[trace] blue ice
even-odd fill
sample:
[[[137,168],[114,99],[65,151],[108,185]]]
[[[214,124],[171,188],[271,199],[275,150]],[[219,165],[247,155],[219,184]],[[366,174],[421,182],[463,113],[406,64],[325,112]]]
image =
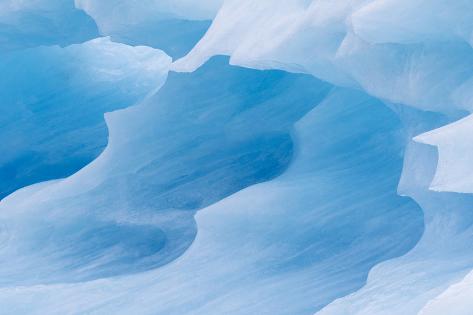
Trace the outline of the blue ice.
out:
[[[447,2],[440,0],[354,0],[350,1],[282,0],[1,0],[0,9],[0,314],[19,314],[300,315],[445,315],[471,315],[473,213],[471,209],[473,188],[473,147],[470,137],[473,127],[473,3],[469,0]]]

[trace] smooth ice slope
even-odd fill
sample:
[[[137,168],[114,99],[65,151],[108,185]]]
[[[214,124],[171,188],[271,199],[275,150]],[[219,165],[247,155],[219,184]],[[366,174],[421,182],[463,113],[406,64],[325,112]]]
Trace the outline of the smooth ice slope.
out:
[[[106,25],[116,24],[120,24],[119,16],[127,20],[121,20],[121,24],[135,24],[144,20],[149,19],[154,15],[162,19],[168,19],[175,18],[191,20],[209,20],[213,19],[222,4],[225,0],[158,0],[130,1],[120,0],[116,1],[106,0],[74,0],[75,6],[86,11],[86,12],[99,19],[105,19],[111,21]]]
[[[335,301],[317,314],[324,315],[373,315],[417,314],[428,301],[434,298],[450,285],[465,276],[473,265],[473,257],[470,253],[473,227],[473,196],[453,193],[440,193],[428,190],[430,183],[434,175],[437,163],[437,153],[434,147],[410,141],[404,156],[404,167],[398,190],[400,194],[413,198],[423,209],[425,220],[425,227],[423,236],[414,249],[402,257],[381,263],[371,271],[366,285],[359,291]],[[408,134],[413,136],[448,122],[445,118],[437,114],[422,112],[403,107],[397,107],[396,110],[407,127]]]
[[[189,0],[99,1],[7,0],[0,3],[0,68],[9,76],[0,76],[3,117],[0,121],[0,136],[7,145],[0,156],[15,156],[13,165],[0,161],[6,193],[21,185],[69,175],[92,160],[105,144],[105,131],[101,118],[104,111],[125,107],[148,95],[138,106],[106,115],[111,134],[108,148],[94,162],[67,178],[26,187],[0,201],[0,269],[0,308],[14,314],[43,313],[229,314],[417,315],[462,314],[470,309],[469,286],[473,264],[472,245],[473,199],[470,134],[473,130],[473,2],[432,0]],[[144,45],[163,50],[176,60],[171,69],[191,74],[172,74],[161,92],[157,93],[171,60],[156,50],[126,46]],[[85,44],[59,48],[100,36],[112,37],[105,50]],[[217,55],[229,55],[231,64],[262,70],[279,70],[310,75],[318,79],[276,71],[259,71],[230,67]],[[156,54],[162,57],[157,73],[153,61]],[[11,174],[20,174],[22,184]],[[24,63],[29,71],[18,71]]]
[[[193,71],[212,55],[223,54],[231,56],[231,63],[261,69],[274,68],[297,72],[309,73],[338,85],[360,88],[379,98],[423,109],[453,113],[464,105],[454,97],[456,90],[473,76],[473,50],[469,43],[453,33],[456,28],[470,35],[473,7],[472,1],[460,1],[456,6],[436,0],[432,10],[418,11],[421,2],[426,6],[426,1],[401,1],[398,6],[403,12],[396,15],[384,7],[395,2],[358,0],[350,1],[283,1],[264,0],[256,2],[251,0],[228,0],[223,5],[205,36],[193,49],[190,54],[175,63],[174,68],[179,71]],[[449,21],[459,23],[450,31],[446,30],[446,38],[440,37],[435,41],[427,41],[424,36],[419,35],[407,42],[393,39],[370,41],[370,37],[385,36],[399,31],[398,25],[409,25],[437,19],[429,15],[441,11]],[[370,36],[364,33],[366,27],[371,30]],[[438,29],[433,22],[430,29]],[[408,19],[414,14],[417,19]],[[463,18],[455,19],[460,13]]]
[[[380,261],[403,254],[415,244],[422,232],[422,214],[417,205],[408,198],[396,196],[395,189],[402,164],[401,157],[403,139],[398,118],[378,101],[358,93],[343,90],[334,92],[297,124],[295,135],[297,149],[294,162],[286,173],[274,180],[248,188],[204,210],[197,215],[198,235],[191,248],[176,261],[162,268],[139,275],[96,281],[90,283],[10,289],[2,289],[1,303],[18,312],[60,314],[72,309],[79,313],[98,314],[127,314],[131,312],[148,314],[311,314],[334,298],[347,294],[363,285],[370,268]],[[199,114],[203,108],[197,102],[192,121],[213,117]],[[211,114],[225,113],[229,108],[218,106]],[[281,111],[265,111],[270,117],[279,118]],[[22,306],[16,302],[30,296],[30,304]],[[47,189],[37,193],[37,198],[49,195]],[[277,93],[281,88],[273,88],[263,94]],[[226,98],[211,98],[215,105],[219,103]],[[140,211],[131,218],[138,220],[144,213]],[[216,64],[212,62],[196,73]],[[238,134],[249,128],[237,128]],[[139,111],[138,107],[126,111]]]
[[[2,0],[0,3],[0,52],[8,51],[42,45],[58,45],[63,46],[83,42],[98,36],[98,31],[95,22],[82,11],[75,8],[73,0]]]
[[[473,294],[472,290],[473,286],[473,274],[471,273],[457,284],[453,285],[447,290],[436,298],[429,302],[418,315],[440,315],[447,314],[466,315],[470,314],[473,308],[473,304],[471,298]]]
[[[289,132],[293,123],[305,114],[330,91],[331,86],[308,76],[294,75],[278,71],[261,72],[228,66],[225,58],[216,58],[193,74],[171,74],[163,88],[154,95],[149,95],[140,105],[106,115],[110,133],[108,147],[96,160],[72,176],[65,179],[26,188],[8,197],[0,204],[1,216],[0,224],[4,227],[5,242],[0,249],[0,255],[7,260],[0,270],[2,285],[72,282],[138,272],[165,264],[180,256],[193,240],[196,232],[193,216],[195,211],[250,185],[273,178],[283,172],[292,158],[293,145]],[[164,64],[155,65],[165,69],[168,59],[164,58]]]
[[[389,102],[445,114],[443,125],[463,117],[472,111],[471,83],[473,76],[472,22],[473,3],[469,1],[446,2],[442,1],[392,1],[386,0],[364,1],[276,1],[228,1],[223,6],[209,30],[188,56],[174,63],[173,68],[180,71],[192,71],[211,55],[218,54],[231,55],[231,63],[262,69],[275,68],[289,71],[309,73],[338,85],[354,87]],[[470,135],[473,129],[469,117],[456,123],[418,137],[418,141],[437,146],[439,150],[439,167],[435,153],[413,155],[417,165],[431,165],[431,171],[424,174],[416,170],[406,180],[413,191],[405,193],[414,197],[422,206],[428,217],[436,218],[426,222],[426,235],[416,251],[402,260],[393,263],[394,268],[380,268],[380,272],[373,272],[373,283],[356,295],[327,309],[328,314],[398,314],[401,304],[403,314],[416,314],[428,300],[465,275],[472,267],[469,248],[470,196],[460,196],[455,193],[471,193]],[[425,124],[424,132],[440,127],[435,118],[429,126],[430,116],[426,122],[424,118],[412,117],[405,122],[408,129],[415,129],[418,124]],[[430,189],[454,193],[441,195],[427,192]],[[444,248],[442,244],[456,244],[451,249]],[[447,226],[448,233],[437,226]],[[464,223],[457,226],[450,221]],[[410,294],[402,294],[408,287]]]
[[[423,134],[415,138],[418,142],[432,145],[438,147],[439,159],[436,174],[431,184],[431,189],[438,191],[449,191],[467,193],[473,193],[473,169],[470,164],[473,158],[473,145],[471,140],[471,136],[473,131],[473,114],[469,116],[446,126]]]
[[[170,58],[160,51],[145,47],[131,47],[110,42],[106,37],[90,41],[81,45],[73,45],[66,48],[55,47],[45,47],[33,48],[3,54],[0,60],[0,124],[1,128],[0,137],[1,146],[0,165],[0,199],[17,189],[24,186],[47,180],[65,177],[74,173],[97,157],[107,143],[107,131],[103,113],[132,105],[162,84],[166,77],[170,62]]]
[[[145,45],[161,49],[174,58],[181,57],[187,53],[204,34],[208,28],[212,19],[224,0],[207,0],[203,1],[189,0],[170,0],[120,1],[114,0],[110,1],[104,0],[75,0],[76,7],[82,9],[95,20],[102,35],[111,36],[113,40],[132,45]]]

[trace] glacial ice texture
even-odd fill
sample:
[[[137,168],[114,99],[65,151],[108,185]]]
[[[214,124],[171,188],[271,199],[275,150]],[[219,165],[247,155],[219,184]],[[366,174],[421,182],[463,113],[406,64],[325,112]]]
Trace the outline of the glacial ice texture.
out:
[[[0,10],[0,314],[80,314],[247,315],[251,314],[312,315],[471,315],[473,260],[473,143],[473,2],[466,0],[449,2],[438,0],[200,0],[2,0]]]
[[[107,129],[102,115],[106,112],[129,106],[143,98],[164,81],[170,62],[170,58],[163,53],[147,47],[131,47],[110,42],[106,37],[89,41],[81,45],[73,45],[63,48],[56,46],[31,48],[2,54],[0,62],[0,96],[2,100],[0,107],[0,114],[2,153],[0,157],[0,198],[21,187],[47,180],[62,178],[73,174],[96,158],[107,143]]]

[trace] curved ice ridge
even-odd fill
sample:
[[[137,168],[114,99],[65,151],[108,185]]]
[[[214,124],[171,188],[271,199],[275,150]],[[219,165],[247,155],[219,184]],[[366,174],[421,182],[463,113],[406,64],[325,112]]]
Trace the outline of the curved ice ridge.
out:
[[[110,134],[108,146],[98,158],[75,174],[62,180],[30,187],[8,197],[0,206],[2,210],[1,221],[9,240],[0,250],[1,255],[10,258],[0,271],[3,284],[29,284],[88,280],[149,269],[165,264],[179,256],[194,239],[195,229],[193,217],[196,210],[207,206],[249,185],[275,177],[285,169],[292,156],[292,142],[288,129],[330,91],[331,86],[308,76],[295,75],[279,71],[262,72],[227,66],[226,58],[216,58],[192,74],[170,74],[163,88],[149,95],[137,106],[107,114],[106,118]],[[161,71],[152,73],[165,77],[169,60],[163,57],[158,63]],[[214,100],[226,100],[224,106]],[[38,261],[42,262],[40,267],[32,268]],[[25,200],[25,193],[31,196]]]
[[[73,45],[63,48],[56,46],[31,48],[1,54],[0,70],[3,74],[0,78],[0,116],[2,152],[0,159],[0,199],[19,188],[42,181],[66,177],[73,174],[96,158],[106,145],[107,139],[107,132],[103,116],[105,112],[127,107],[142,99],[164,81],[170,64],[170,58],[161,52],[147,47],[134,47],[110,42],[109,38],[98,38],[79,45]]]
[[[40,0],[21,7],[17,1],[5,1],[1,23],[16,26],[0,41],[2,54],[32,46],[81,42],[99,33],[129,45],[141,44],[166,50],[174,59],[191,52],[171,65],[172,70],[192,73],[172,73],[161,91],[151,78],[140,93],[150,93],[138,106],[106,115],[111,134],[108,147],[93,163],[66,179],[25,187],[0,203],[0,252],[9,259],[2,267],[0,304],[15,313],[48,313],[237,314],[322,314],[326,315],[443,314],[446,308],[461,315],[469,310],[468,289],[473,258],[469,251],[473,233],[471,162],[472,148],[468,140],[472,127],[473,39],[473,5],[471,1],[377,0],[146,1],[141,2],[78,0],[74,3],[96,21],[96,31],[88,18],[66,2]],[[56,7],[46,20],[61,26],[61,12],[69,12],[72,22],[87,31],[58,36],[38,36],[27,29],[16,33],[17,20],[41,21],[41,6]],[[423,210],[425,228],[419,208],[409,199],[396,196],[395,189],[404,156],[404,164],[398,192],[415,200]],[[227,61],[214,55],[229,55],[231,64],[262,70],[275,69],[287,71],[258,71],[227,66]],[[158,77],[165,78],[170,59],[163,58]],[[134,75],[122,81],[124,87],[136,84]],[[309,74],[330,83],[288,72]],[[111,73],[129,65],[113,64]],[[193,218],[195,211],[205,207],[197,216],[197,230]]]
[[[451,3],[440,1],[296,1],[229,1],[225,2],[205,36],[187,56],[174,63],[173,69],[180,71],[192,71],[213,54],[225,54],[231,56],[231,63],[261,69],[275,68],[295,72],[308,73],[338,85],[361,89],[392,104],[401,104],[427,111],[437,112],[447,116],[442,120],[423,115],[407,115],[406,124],[413,136],[456,120],[472,110],[473,44],[473,4],[469,1],[458,1]],[[365,288],[351,297],[339,300],[321,313],[326,314],[416,314],[428,300],[465,275],[472,265],[467,253],[469,248],[469,197],[452,194],[435,194],[421,191],[431,188],[438,191],[471,193],[470,145],[467,136],[473,127],[469,118],[416,138],[420,142],[439,146],[439,163],[436,167],[435,152],[420,154],[419,150],[428,150],[410,143],[406,163],[410,161],[409,154],[414,154],[413,161],[423,155],[425,165],[406,166],[401,192],[414,198],[423,208],[426,214],[426,233],[414,251],[402,259],[381,265],[373,271]],[[428,166],[435,171],[435,176],[419,171]],[[452,248],[443,248],[443,242],[457,244]],[[401,292],[409,286],[409,295]],[[417,177],[424,177],[420,184]]]
[[[309,80],[307,87],[314,93],[318,93],[321,103],[297,124],[295,136],[297,147],[295,161],[285,173],[272,181],[246,189],[202,211],[197,217],[199,229],[193,245],[175,262],[139,275],[106,279],[85,283],[38,286],[1,290],[0,302],[17,312],[44,312],[60,314],[72,309],[80,313],[128,313],[136,309],[143,314],[257,314],[266,312],[284,314],[309,314],[335,298],[363,286],[367,272],[376,263],[404,253],[416,243],[421,233],[422,217],[419,209],[410,199],[396,196],[395,189],[401,166],[400,150],[403,144],[399,120],[378,101],[361,93],[345,90],[334,90],[327,96],[327,84],[319,82],[322,93],[314,91],[316,81]],[[139,125],[140,134],[125,132],[120,134],[141,138],[152,130],[154,135],[158,129],[175,134],[181,127],[169,130],[166,120],[173,124],[177,121],[164,114],[166,107],[153,106],[152,98],[144,104],[115,114],[108,118],[112,135],[108,150],[88,168],[93,175],[107,173],[96,169],[111,167],[103,160],[112,155],[119,155],[119,148],[124,145],[129,151],[133,138],[122,144],[114,142],[115,127],[136,129],[134,121]],[[184,231],[192,232],[184,223],[193,213],[179,211],[151,212],[144,218],[144,209],[136,206],[118,214],[122,224],[158,226],[170,241],[182,241]],[[284,114],[287,103],[277,102],[256,103],[225,127],[235,126],[233,137],[241,144],[241,125],[250,123],[258,130],[281,125],[273,122],[289,116]],[[156,96],[157,105],[172,95],[170,103],[175,109],[176,93],[172,93],[174,80],[183,81],[187,88],[192,81],[200,87],[207,75],[224,83],[228,80],[221,61],[214,60],[192,74],[172,77]],[[177,113],[185,124],[197,124],[198,129],[191,128],[192,140],[209,132],[207,125],[196,117],[223,117],[235,111],[226,106],[202,116],[208,109],[208,101],[188,104]],[[87,172],[87,168],[68,180],[39,190],[27,202],[46,196],[50,205],[51,194],[71,186],[70,181]],[[277,89],[264,92],[264,85],[254,90],[254,82],[237,78],[236,82],[264,95],[283,92],[286,80],[279,83]],[[259,74],[256,70],[257,81],[273,86],[275,76],[284,78],[288,74],[276,73]],[[157,147],[150,152],[152,157],[169,144],[164,133],[156,143]],[[89,196],[73,196],[71,202],[77,203],[98,200]],[[30,298],[35,309],[17,302],[26,296]],[[128,170],[130,164],[141,163],[150,157],[139,157],[138,161],[125,161]],[[8,207],[18,202],[13,195],[4,206]],[[187,139],[190,135],[186,132],[171,139]],[[154,123],[157,117],[164,117],[158,125],[146,123],[146,119]],[[248,70],[241,69],[236,71],[248,79]],[[205,294],[195,294],[195,288],[205,288]],[[118,215],[115,211],[107,214],[109,221]],[[257,303],[261,297],[269,297],[268,303]],[[181,193],[187,194],[191,186],[187,183]],[[126,180],[131,180],[142,173],[136,171]],[[203,188],[198,183],[191,192],[198,192]],[[121,204],[107,199],[106,206]],[[62,197],[58,206],[70,204]],[[97,209],[97,214],[104,222],[103,211]],[[155,303],[156,292],[160,292],[160,303]],[[273,106],[284,106],[278,110],[267,112]],[[298,112],[305,107],[293,103]],[[333,155],[338,157],[337,165],[333,165]],[[132,201],[136,191],[129,195],[128,202]],[[163,176],[165,168],[155,170]],[[349,285],[340,290],[338,283]],[[110,175],[119,173],[120,165]],[[113,185],[109,189],[116,191],[119,186]],[[307,79],[300,77],[298,86]],[[127,124],[120,124],[120,119],[126,119]],[[340,191],[344,192],[345,198],[339,198]],[[136,201],[142,202],[147,199],[137,197]],[[100,299],[90,299],[99,293]],[[121,265],[113,263],[116,271]],[[294,82],[292,74],[287,82]],[[260,113],[274,113],[263,117]],[[127,261],[127,269],[134,265]],[[247,89],[241,96],[248,97]],[[161,115],[151,114],[156,109]],[[360,174],[371,174],[368,179]],[[175,301],[177,291],[181,297]],[[232,127],[226,132],[232,135]],[[242,104],[238,98],[235,105]],[[176,231],[176,222],[181,229]]]

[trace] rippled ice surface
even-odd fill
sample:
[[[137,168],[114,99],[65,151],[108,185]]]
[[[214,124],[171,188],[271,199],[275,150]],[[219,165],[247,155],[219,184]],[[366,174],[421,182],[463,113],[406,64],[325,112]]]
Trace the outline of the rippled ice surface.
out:
[[[107,1],[5,0],[0,6],[0,314],[206,314],[435,315],[440,314],[469,315],[473,256],[471,252],[473,213],[471,166],[473,148],[470,143],[473,76],[473,5],[469,2],[368,0],[340,1],[219,0]]]

